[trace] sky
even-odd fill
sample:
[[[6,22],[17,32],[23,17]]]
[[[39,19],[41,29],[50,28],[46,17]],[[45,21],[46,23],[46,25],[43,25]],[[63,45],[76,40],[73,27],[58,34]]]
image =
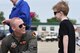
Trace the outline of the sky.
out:
[[[60,1],[61,0],[24,0],[27,1],[30,7],[30,11],[32,12],[36,12],[37,15],[38,13],[39,18],[38,18],[39,20],[40,18],[41,22],[46,22],[46,20],[52,17],[54,17],[53,11],[52,8],[56,3]],[[70,8],[70,10],[68,16],[70,19],[74,19],[77,20],[77,24],[80,24],[80,20],[79,22],[80,18],[80,6],[79,8],[80,4],[80,0],[67,0],[68,4]],[[0,0],[0,11],[3,11],[4,12],[4,16],[7,20],[8,18],[10,13],[13,6],[11,2],[9,1],[11,0]]]

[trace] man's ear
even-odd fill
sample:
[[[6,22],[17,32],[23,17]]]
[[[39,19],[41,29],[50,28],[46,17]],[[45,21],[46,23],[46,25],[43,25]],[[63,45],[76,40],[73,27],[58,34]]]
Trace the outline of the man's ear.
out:
[[[14,32],[15,30],[15,26],[13,26],[11,27]]]

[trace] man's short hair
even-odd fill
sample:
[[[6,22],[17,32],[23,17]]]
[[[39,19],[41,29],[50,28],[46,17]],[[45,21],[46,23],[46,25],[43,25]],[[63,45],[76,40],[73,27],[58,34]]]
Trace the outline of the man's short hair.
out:
[[[13,17],[15,18],[12,18],[10,22],[10,26],[15,26],[15,24],[16,22],[14,21],[18,20],[22,20],[22,19],[18,17]]]
[[[55,10],[59,11],[57,12],[61,11],[65,14],[63,15],[66,15],[66,17],[69,11],[69,7],[67,2],[65,1],[61,1],[59,2],[51,9]]]

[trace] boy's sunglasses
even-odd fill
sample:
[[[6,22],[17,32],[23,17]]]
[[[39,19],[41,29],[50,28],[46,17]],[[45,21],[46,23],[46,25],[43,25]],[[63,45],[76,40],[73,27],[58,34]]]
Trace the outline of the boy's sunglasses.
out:
[[[54,16],[55,15],[61,11],[56,11],[58,12],[54,12]]]

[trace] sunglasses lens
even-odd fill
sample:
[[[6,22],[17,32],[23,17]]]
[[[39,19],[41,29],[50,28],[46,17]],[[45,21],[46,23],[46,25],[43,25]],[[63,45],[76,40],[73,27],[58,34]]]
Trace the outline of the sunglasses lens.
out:
[[[22,25],[19,25],[19,28],[22,28]]]
[[[53,13],[55,14],[53,15],[55,15],[61,11],[57,11]]]
[[[54,14],[55,16],[57,12],[54,12]]]
[[[23,25],[26,26],[25,22]]]

